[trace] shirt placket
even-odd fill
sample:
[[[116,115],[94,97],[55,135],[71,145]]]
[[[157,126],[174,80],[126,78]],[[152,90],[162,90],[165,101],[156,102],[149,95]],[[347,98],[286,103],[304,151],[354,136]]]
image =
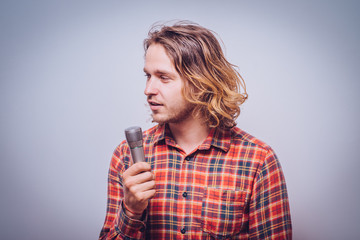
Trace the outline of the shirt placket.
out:
[[[179,221],[178,230],[178,239],[189,239],[189,234],[191,222],[191,210],[192,206],[191,199],[191,183],[190,179],[193,171],[191,162],[194,157],[188,156],[183,156],[182,161],[180,165],[181,167],[179,170],[179,178],[178,201],[177,200],[178,207],[178,216],[181,216],[181,221]]]

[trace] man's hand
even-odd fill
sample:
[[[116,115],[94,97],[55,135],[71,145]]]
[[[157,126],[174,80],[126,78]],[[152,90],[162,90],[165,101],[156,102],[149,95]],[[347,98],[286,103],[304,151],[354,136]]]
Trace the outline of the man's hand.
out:
[[[152,198],[156,194],[155,187],[155,176],[151,171],[151,167],[148,163],[144,162],[140,162],[134,164],[125,171],[123,175],[124,195],[124,204],[126,205],[125,210],[127,209],[126,214],[130,217],[140,218],[143,211],[147,208],[148,204],[148,200]],[[138,213],[138,215],[132,213]]]

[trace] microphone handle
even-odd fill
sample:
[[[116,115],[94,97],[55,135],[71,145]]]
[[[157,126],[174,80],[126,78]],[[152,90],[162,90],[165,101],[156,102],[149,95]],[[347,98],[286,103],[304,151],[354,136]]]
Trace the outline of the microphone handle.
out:
[[[145,162],[145,159],[143,147],[136,147],[134,148],[130,148],[133,161],[135,162],[133,163],[141,162]]]

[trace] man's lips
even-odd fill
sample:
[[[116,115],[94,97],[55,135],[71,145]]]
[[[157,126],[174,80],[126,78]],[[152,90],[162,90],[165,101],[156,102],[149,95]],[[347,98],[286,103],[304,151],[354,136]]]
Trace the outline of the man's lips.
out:
[[[164,105],[160,103],[155,101],[149,100],[148,102],[150,107],[152,111],[157,110]]]

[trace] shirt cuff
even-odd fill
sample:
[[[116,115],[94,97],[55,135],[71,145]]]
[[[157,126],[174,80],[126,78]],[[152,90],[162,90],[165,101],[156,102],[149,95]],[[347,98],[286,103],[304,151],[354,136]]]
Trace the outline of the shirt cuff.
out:
[[[128,237],[132,239],[143,239],[145,232],[146,228],[146,224],[145,224],[147,217],[147,211],[145,210],[140,220],[133,219],[127,216],[124,209],[122,200],[121,202],[118,216],[118,223],[114,225],[116,230],[120,235]]]

